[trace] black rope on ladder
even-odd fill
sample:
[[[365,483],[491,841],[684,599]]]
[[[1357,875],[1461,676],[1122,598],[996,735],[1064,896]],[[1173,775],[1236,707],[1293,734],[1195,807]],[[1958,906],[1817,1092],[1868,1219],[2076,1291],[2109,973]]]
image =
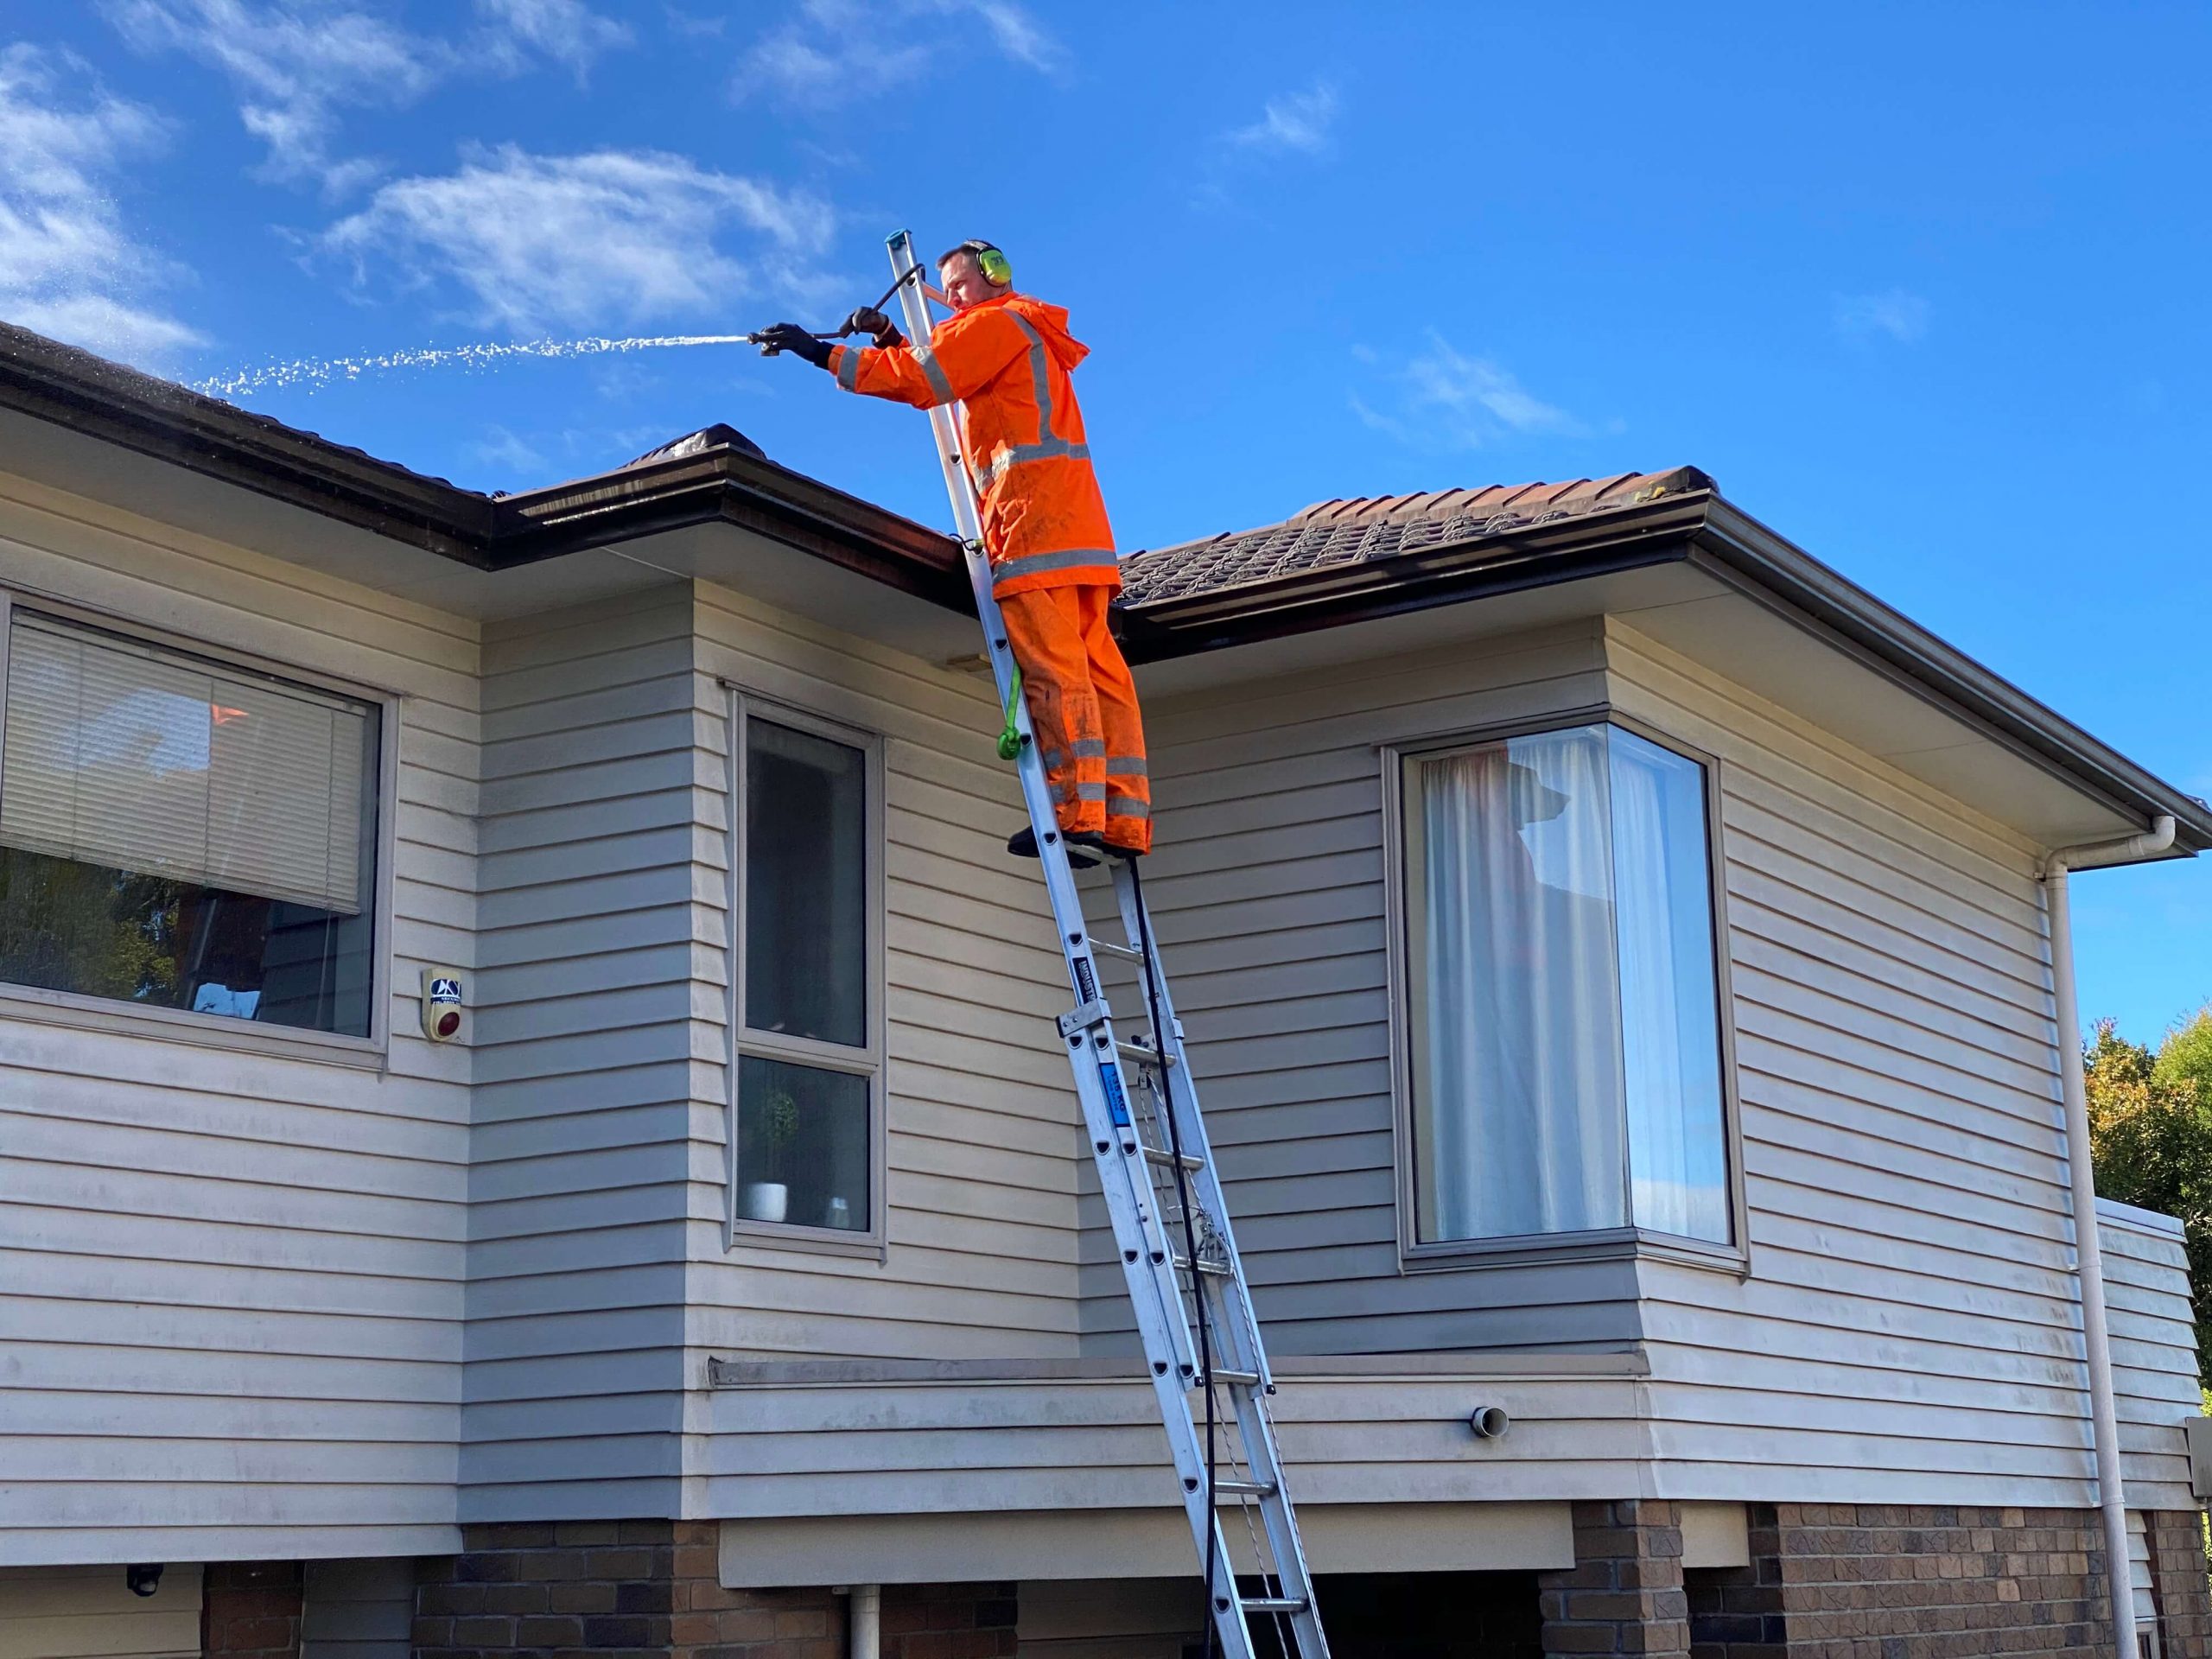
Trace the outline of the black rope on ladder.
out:
[[[1214,1659],[1221,1651],[1215,1592],[1217,1567],[1218,1512],[1217,1503],[1217,1417],[1210,1335],[1211,1313],[1201,1272],[1187,1179],[1173,1099],[1154,973],[1154,956],[1137,860],[1130,859],[1128,865],[1138,922],[1147,1003],[1185,1236],[1193,1305],[1197,1313],[1200,1377],[1205,1395],[1205,1504],[1207,1521],[1205,1558],[1207,1659]]]

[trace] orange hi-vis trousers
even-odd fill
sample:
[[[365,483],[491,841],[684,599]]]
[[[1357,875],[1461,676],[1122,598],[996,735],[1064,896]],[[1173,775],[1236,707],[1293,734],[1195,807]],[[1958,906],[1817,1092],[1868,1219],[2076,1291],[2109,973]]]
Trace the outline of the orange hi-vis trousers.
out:
[[[1151,810],[1146,756],[1135,683],[1107,620],[1111,587],[1090,583],[1033,589],[1004,595],[1000,602],[1062,831],[1100,833],[1112,845],[1139,852],[1150,849]]]

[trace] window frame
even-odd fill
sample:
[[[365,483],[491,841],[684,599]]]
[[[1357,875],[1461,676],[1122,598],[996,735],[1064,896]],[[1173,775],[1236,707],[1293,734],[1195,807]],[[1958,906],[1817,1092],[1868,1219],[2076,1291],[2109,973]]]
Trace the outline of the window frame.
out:
[[[388,1071],[392,1030],[392,945],[402,694],[324,673],[25,588],[0,585],[0,789],[5,780],[5,702],[13,622],[16,611],[103,630],[128,640],[346,698],[376,709],[379,719],[373,842],[376,866],[372,893],[370,1033],[365,1037],[240,1020],[233,1016],[142,1005],[118,999],[0,982],[0,1017],[193,1045],[382,1071]]]
[[[853,727],[723,680],[727,697],[726,802],[728,817],[726,899],[724,1250],[756,1247],[880,1260],[887,1255],[887,1071],[885,747],[881,734]],[[864,879],[867,1047],[862,1049],[782,1033],[753,1031],[745,1026],[747,730],[754,717],[861,751],[867,797],[863,817],[866,869]],[[738,1160],[741,1061],[751,1056],[868,1077],[869,1213],[865,1230],[753,1220],[737,1213],[741,1177]]]
[[[1393,1158],[1401,1274],[1561,1262],[1611,1261],[1641,1257],[1726,1271],[1748,1278],[1751,1268],[1729,944],[1720,758],[1625,712],[1607,701],[1390,741],[1380,746]],[[1723,1135],[1732,1243],[1724,1244],[1636,1226],[1425,1243],[1418,1236],[1414,1108],[1413,970],[1409,873],[1406,867],[1407,761],[1503,741],[1594,725],[1613,726],[1700,766],[1703,785]],[[1632,1216],[1632,1167],[1625,1148],[1628,1126],[1623,1114],[1623,1214]]]

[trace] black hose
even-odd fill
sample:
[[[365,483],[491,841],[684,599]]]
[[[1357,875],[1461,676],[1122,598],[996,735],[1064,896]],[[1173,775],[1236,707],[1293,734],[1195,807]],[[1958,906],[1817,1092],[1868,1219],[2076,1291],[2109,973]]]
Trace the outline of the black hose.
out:
[[[1137,861],[1129,860],[1129,871],[1137,918],[1148,1014],[1185,1243],[1193,1305],[1197,1313],[1200,1380],[1205,1394],[1205,1504],[1207,1521],[1205,1556],[1207,1659],[1219,1653],[1219,1630],[1215,1614],[1218,1516],[1217,1503],[1217,1412],[1212,1376],[1210,1332],[1211,1314],[1204,1287],[1179,1128],[1174,1110],[1169,1066],[1154,971],[1154,956]]]

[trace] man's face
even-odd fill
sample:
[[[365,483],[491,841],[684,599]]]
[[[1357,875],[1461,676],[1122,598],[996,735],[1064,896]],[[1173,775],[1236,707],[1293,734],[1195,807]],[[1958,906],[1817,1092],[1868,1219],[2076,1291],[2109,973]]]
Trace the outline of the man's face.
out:
[[[939,269],[941,289],[957,313],[995,296],[1004,290],[994,287],[982,276],[975,255],[963,251],[942,264]]]

